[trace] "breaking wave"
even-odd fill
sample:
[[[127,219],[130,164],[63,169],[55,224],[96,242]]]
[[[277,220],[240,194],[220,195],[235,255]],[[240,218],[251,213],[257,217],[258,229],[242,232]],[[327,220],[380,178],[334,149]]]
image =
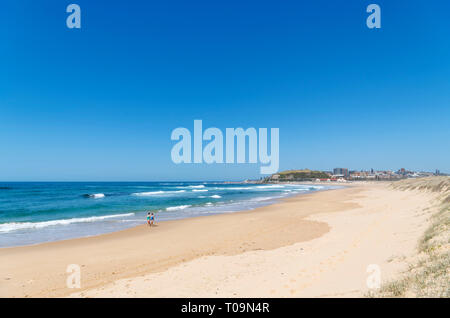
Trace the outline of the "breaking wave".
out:
[[[166,211],[171,211],[182,210],[187,208],[191,206],[192,205],[180,205],[178,206],[168,207],[167,206]]]
[[[83,195],[84,197],[89,198],[95,198],[93,199],[104,198],[105,196],[105,194],[101,193],[96,193],[98,194],[87,194]]]
[[[132,193],[132,195],[137,196],[147,196],[162,195],[166,194],[181,193],[186,192],[186,190],[180,190],[176,191],[160,191],[144,192]]]
[[[55,220],[39,222],[17,222],[0,224],[0,233],[4,233],[24,229],[34,229],[48,227],[48,226],[65,225],[76,223],[81,223],[101,221],[106,219],[122,217],[131,216],[135,213],[127,213],[125,214],[118,214],[101,216],[97,216],[81,218],[76,218]]]

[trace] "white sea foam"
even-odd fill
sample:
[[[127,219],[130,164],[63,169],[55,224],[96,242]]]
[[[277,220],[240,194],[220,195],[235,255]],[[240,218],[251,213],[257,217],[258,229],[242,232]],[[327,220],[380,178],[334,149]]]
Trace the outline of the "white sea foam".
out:
[[[313,188],[314,189],[319,189],[317,190],[322,189],[325,187],[323,186],[309,186],[309,189]]]
[[[257,188],[255,187],[216,187],[213,189],[220,190],[251,190]]]
[[[191,188],[203,188],[206,186],[202,185],[192,185],[187,187]]]
[[[182,210],[187,208],[191,206],[192,205],[178,205],[180,206],[175,206],[166,208],[166,211],[171,211]]]
[[[209,197],[213,198],[221,198],[221,196],[219,195],[213,195]]]
[[[229,188],[227,189],[233,190],[251,190],[255,188],[253,187],[231,187],[233,188]],[[228,188],[224,188],[226,189]]]
[[[286,186],[282,185],[267,185],[263,186],[258,186],[255,188],[264,189],[279,188],[283,188]]]
[[[258,198],[254,198],[249,201],[257,202],[270,200],[279,198],[281,197],[256,197]]]
[[[205,189],[194,189],[191,191],[196,192],[206,192],[209,190]]]
[[[132,193],[132,195],[137,196],[148,196],[161,195],[177,193],[182,193],[187,191],[185,190],[180,190],[176,191],[160,191],[144,192]]]
[[[105,196],[106,195],[102,193],[99,193],[95,194],[90,194],[84,195],[85,197],[97,199],[100,198],[104,198]]]
[[[24,229],[29,229],[36,228],[34,229],[42,228],[50,226],[62,225],[66,225],[76,223],[81,223],[101,221],[106,219],[124,217],[131,216],[135,213],[127,213],[125,214],[117,214],[113,215],[97,216],[81,218],[76,218],[55,220],[39,222],[24,222],[18,223],[20,222],[8,223],[0,224],[0,233],[4,233]]]
[[[152,192],[146,192],[134,193],[131,195],[138,196],[149,196],[161,194],[165,193],[165,191],[154,191]]]

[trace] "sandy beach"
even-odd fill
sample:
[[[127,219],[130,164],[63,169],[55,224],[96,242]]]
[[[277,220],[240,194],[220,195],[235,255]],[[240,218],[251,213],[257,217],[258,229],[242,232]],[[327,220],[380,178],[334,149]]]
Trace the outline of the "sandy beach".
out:
[[[434,212],[436,195],[426,191],[406,191],[394,189],[386,183],[353,183],[345,188],[319,192],[287,198],[275,204],[250,211],[163,222],[150,229],[145,225],[109,234],[29,246],[0,249],[0,297],[260,297],[362,297],[368,292],[367,280],[370,274],[368,265],[376,265],[384,282],[396,276],[406,265],[403,259],[415,253],[418,240],[428,225],[428,218]],[[81,269],[81,289],[71,289],[66,286],[68,264],[78,264]]]

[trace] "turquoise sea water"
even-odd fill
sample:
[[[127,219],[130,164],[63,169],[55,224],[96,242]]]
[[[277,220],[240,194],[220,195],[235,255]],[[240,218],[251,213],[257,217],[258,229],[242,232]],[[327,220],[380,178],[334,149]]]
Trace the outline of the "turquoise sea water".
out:
[[[93,235],[115,231],[145,223],[146,212],[151,211],[156,213],[157,222],[210,214],[227,213],[251,209],[271,203],[281,198],[300,193],[305,193],[325,189],[326,186],[298,185],[227,184],[219,182],[127,182],[113,183],[80,182],[70,183],[62,182],[52,183],[48,182],[42,183],[26,182],[28,183],[0,183],[0,247],[25,245]]]

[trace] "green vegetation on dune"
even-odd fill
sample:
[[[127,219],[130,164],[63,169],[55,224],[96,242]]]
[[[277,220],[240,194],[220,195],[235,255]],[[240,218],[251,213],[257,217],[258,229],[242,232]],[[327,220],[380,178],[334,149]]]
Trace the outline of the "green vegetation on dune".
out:
[[[268,178],[268,181],[300,181],[320,179],[327,179],[330,177],[328,174],[321,171],[314,171],[306,169],[302,170],[289,170],[277,173]]]
[[[383,297],[450,297],[450,177],[428,177],[430,178],[412,179],[404,180],[394,183],[393,188],[404,190],[423,190],[433,192],[437,194],[439,208],[431,217],[431,223],[419,242],[418,247],[418,258],[410,263],[409,268],[400,279],[384,284],[378,292],[368,296]]]

